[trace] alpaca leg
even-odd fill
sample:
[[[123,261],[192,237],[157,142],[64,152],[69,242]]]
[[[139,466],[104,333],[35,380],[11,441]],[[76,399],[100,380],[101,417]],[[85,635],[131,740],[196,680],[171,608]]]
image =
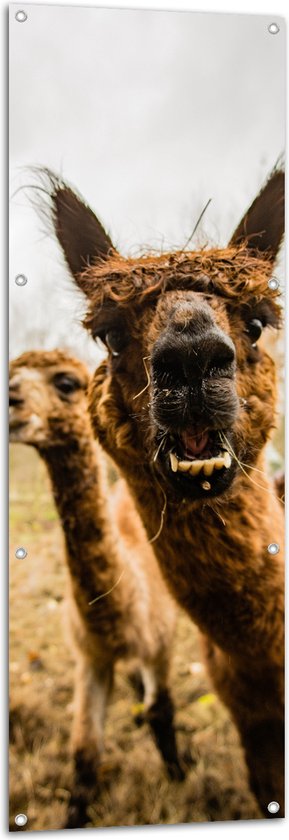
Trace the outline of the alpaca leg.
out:
[[[268,720],[263,721],[241,734],[249,772],[251,788],[255,795],[261,809],[267,818],[278,817],[284,817],[284,725],[282,721],[277,719],[273,720]],[[270,814],[267,805],[274,800],[280,804],[280,810],[275,814]]]
[[[85,660],[81,660],[77,666],[75,684],[75,711],[72,736],[72,751],[74,766],[74,777],[68,811],[66,828],[81,827],[87,820],[87,807],[96,789],[103,749],[103,733],[106,710],[113,683],[113,671],[111,666],[97,670]]]
[[[185,774],[179,760],[174,723],[174,705],[166,681],[160,681],[158,670],[159,662],[157,666],[147,666],[142,668],[142,673],[144,685],[144,704],[147,711],[146,717],[151,729],[157,746],[165,762],[170,778],[180,781],[184,779]]]

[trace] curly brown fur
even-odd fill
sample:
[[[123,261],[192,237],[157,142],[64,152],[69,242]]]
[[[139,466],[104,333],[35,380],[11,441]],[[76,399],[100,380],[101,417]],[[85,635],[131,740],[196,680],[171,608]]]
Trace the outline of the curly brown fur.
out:
[[[251,786],[266,817],[268,801],[275,799],[281,804],[278,816],[283,816],[283,575],[282,552],[272,557],[267,550],[269,542],[282,543],[282,510],[265,472],[263,452],[275,423],[276,387],[274,365],[258,337],[265,326],[277,327],[280,320],[278,297],[268,286],[284,230],[284,173],[276,169],[241,221],[227,248],[184,252],[126,259],[118,255],[95,216],[93,233],[91,210],[85,225],[84,203],[76,195],[71,202],[64,184],[54,179],[51,190],[54,224],[60,244],[77,283],[89,300],[85,323],[95,338],[99,337],[108,347],[108,359],[97,369],[90,391],[90,411],[96,436],[121,469],[131,489],[149,538],[154,541],[155,553],[171,591],[202,631],[208,666],[215,685],[236,722],[245,750]],[[79,213],[78,256],[72,243],[75,217]]]
[[[68,622],[76,664],[75,689],[75,710],[72,739],[75,775],[68,813],[67,827],[78,827],[86,821],[86,807],[101,775],[103,729],[106,707],[112,691],[114,666],[119,659],[138,660],[143,678],[144,694],[144,713],[170,774],[183,776],[178,758],[173,719],[173,707],[168,688],[170,655],[175,622],[175,610],[163,580],[126,486],[121,485],[113,495],[106,482],[104,458],[93,438],[87,407],[86,391],[89,379],[87,370],[80,362],[59,350],[50,352],[27,352],[10,364],[10,440],[33,445],[45,461],[51,480],[55,500],[64,532],[69,573]],[[164,718],[166,727],[166,740],[158,734]],[[164,695],[167,699],[168,712],[163,700]]]

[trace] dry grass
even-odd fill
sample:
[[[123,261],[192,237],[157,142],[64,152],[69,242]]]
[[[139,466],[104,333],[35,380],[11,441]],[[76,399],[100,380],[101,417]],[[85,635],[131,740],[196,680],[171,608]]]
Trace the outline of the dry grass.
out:
[[[64,822],[72,769],[69,751],[69,735],[73,709],[72,704],[73,663],[65,642],[62,626],[62,604],[66,578],[62,537],[44,466],[34,451],[15,445],[11,450],[10,658],[11,679],[10,817],[11,830],[16,830],[14,815],[22,811],[28,815],[27,830],[59,829]],[[177,712],[176,716],[178,740],[182,751],[190,755],[192,763],[184,783],[169,782],[148,728],[136,726],[132,711],[135,696],[124,668],[118,668],[115,690],[106,725],[106,749],[103,770],[103,788],[90,810],[90,826],[120,826],[166,823],[178,823],[259,818],[260,813],[248,789],[246,771],[237,733],[224,708],[211,690],[206,674],[194,665],[200,661],[197,632],[186,616],[180,613],[174,650],[172,683]],[[28,553],[26,560],[18,560],[13,556],[18,545],[26,546]]]

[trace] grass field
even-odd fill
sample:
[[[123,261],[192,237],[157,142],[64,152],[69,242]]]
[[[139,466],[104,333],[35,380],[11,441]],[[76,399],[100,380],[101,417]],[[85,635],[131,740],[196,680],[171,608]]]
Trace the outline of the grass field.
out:
[[[11,447],[10,524],[11,547],[10,568],[10,829],[18,830],[13,819],[21,811],[28,816],[27,830],[56,829],[64,824],[72,770],[69,739],[73,709],[73,662],[65,640],[62,624],[62,606],[66,580],[63,540],[45,468],[35,451],[15,444]],[[187,617],[180,613],[173,654],[172,689],[176,707],[177,736],[181,750],[190,756],[192,764],[183,783],[168,781],[159,755],[146,725],[136,727],[132,711],[135,697],[124,668],[118,667],[115,689],[106,724],[106,743],[102,790],[90,809],[88,826],[122,826],[165,823],[169,824],[223,820],[257,819],[260,814],[248,787],[246,770],[236,731],[225,709],[213,693],[200,661],[197,632]],[[28,553],[24,561],[14,558],[17,546],[24,546]]]

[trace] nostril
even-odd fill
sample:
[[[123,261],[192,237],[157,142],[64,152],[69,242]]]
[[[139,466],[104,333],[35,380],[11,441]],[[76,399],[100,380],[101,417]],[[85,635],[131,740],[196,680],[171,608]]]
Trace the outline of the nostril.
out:
[[[211,342],[211,347],[207,349],[207,359],[206,363],[207,373],[211,376],[218,374],[219,375],[223,374],[225,375],[232,374],[235,369],[236,355],[234,346],[232,342],[228,337],[214,337]]]
[[[14,407],[18,406],[23,405],[23,400],[14,396],[11,394],[9,394],[9,407]]]
[[[171,378],[179,380],[183,376],[182,357],[178,350],[178,348],[174,346],[167,346],[161,343],[155,347],[152,357],[152,365],[153,375],[157,377],[158,380],[165,383]]]
[[[215,372],[227,372],[235,368],[235,353],[229,350],[227,351],[222,350],[221,352],[217,352],[210,360],[208,366],[209,371],[211,375]]]
[[[151,359],[153,376],[159,386],[191,384],[193,378],[197,380],[210,377],[233,377],[235,370],[235,350],[234,345],[230,338],[219,330],[215,329],[206,331],[205,333],[193,338],[188,334],[180,336],[166,336],[157,342],[154,348]]]

